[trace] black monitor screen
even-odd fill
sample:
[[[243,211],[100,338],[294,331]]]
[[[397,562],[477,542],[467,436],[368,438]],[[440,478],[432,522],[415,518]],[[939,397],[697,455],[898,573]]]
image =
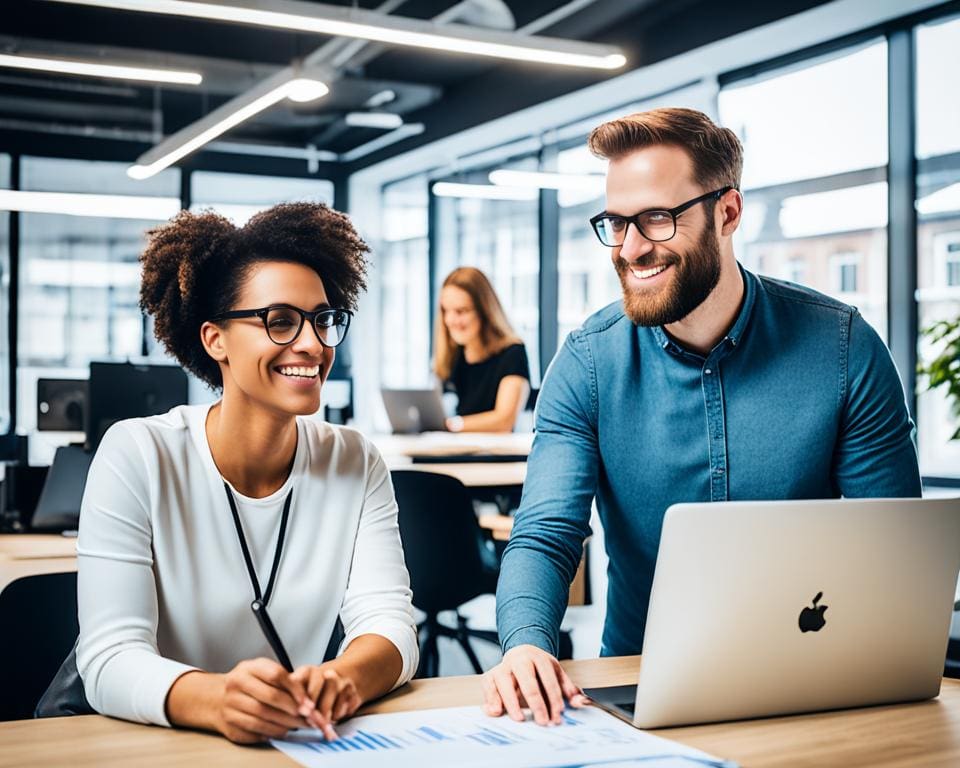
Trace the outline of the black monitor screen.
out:
[[[88,384],[86,380],[52,379],[40,378],[37,382],[37,430],[66,431],[84,431],[88,396]]]
[[[123,419],[161,414],[176,406],[187,403],[188,387],[187,375],[180,367],[167,365],[143,365],[127,363],[90,363],[88,420],[86,427],[87,445],[90,450],[95,450],[106,430],[115,422]]]

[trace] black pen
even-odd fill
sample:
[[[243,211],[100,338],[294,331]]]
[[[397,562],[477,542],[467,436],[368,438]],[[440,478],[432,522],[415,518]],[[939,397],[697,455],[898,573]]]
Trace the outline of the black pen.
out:
[[[257,599],[251,603],[251,609],[256,617],[261,628],[272,649],[278,660],[287,671],[291,673],[294,671],[290,659],[270,618],[265,605],[261,600]]]

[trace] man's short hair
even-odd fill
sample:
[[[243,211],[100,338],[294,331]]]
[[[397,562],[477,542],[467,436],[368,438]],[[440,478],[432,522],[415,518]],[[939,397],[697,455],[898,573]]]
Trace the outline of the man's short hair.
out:
[[[694,180],[707,191],[729,185],[739,189],[743,162],[743,150],[740,141],[732,130],[718,126],[705,113],[687,108],[661,108],[633,114],[603,123],[592,131],[588,139],[588,147],[593,154],[601,158],[614,160],[646,147],[658,145],[674,145],[686,151],[692,160]]]

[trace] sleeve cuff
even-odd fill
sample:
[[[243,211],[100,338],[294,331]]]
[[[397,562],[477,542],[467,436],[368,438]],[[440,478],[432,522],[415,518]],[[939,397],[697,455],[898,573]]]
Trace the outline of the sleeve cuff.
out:
[[[157,657],[163,664],[158,664],[156,668],[145,673],[136,684],[133,694],[133,703],[135,714],[142,721],[167,727],[171,727],[166,711],[166,703],[169,692],[175,682],[184,674],[196,670],[197,668],[168,659]]]
[[[504,653],[517,646],[526,644],[533,645],[555,656],[557,655],[556,640],[553,635],[542,627],[532,625],[516,629],[502,640],[502,649]]]
[[[401,655],[402,667],[400,675],[390,690],[394,690],[408,682],[413,678],[419,663],[419,649],[416,631],[413,627],[405,625],[385,627],[381,625],[375,628],[364,628],[347,635],[341,645],[340,654],[356,638],[365,634],[371,634],[383,637],[392,643]]]

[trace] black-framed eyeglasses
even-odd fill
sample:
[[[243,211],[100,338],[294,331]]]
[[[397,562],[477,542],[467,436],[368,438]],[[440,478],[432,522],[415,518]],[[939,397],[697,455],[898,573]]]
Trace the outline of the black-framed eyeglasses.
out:
[[[323,346],[333,348],[342,343],[348,331],[352,315],[350,310],[339,308],[328,308],[312,311],[306,311],[291,305],[279,304],[259,309],[235,310],[225,312],[211,319],[214,322],[225,320],[255,317],[260,318],[271,341],[279,345],[287,345],[293,343],[299,336],[305,321],[310,320],[318,339]]]
[[[603,246],[616,247],[623,245],[629,225],[633,224],[645,239],[655,242],[668,241],[676,235],[676,220],[679,215],[698,204],[710,200],[716,200],[735,187],[727,186],[697,197],[671,209],[649,209],[630,216],[616,215],[603,212],[592,217],[589,222]]]

